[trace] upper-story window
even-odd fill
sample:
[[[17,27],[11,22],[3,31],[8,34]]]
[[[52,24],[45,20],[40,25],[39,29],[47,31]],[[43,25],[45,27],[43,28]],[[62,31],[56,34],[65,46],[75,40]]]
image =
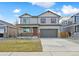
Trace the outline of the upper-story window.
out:
[[[66,21],[64,21],[64,25],[67,25],[69,23]]]
[[[29,18],[23,18],[23,24],[29,24],[29,20],[30,22]]]
[[[46,18],[41,18],[41,23],[46,23]]]
[[[51,23],[56,23],[56,18],[51,18]]]
[[[75,17],[75,22],[79,22],[79,16],[75,16],[76,18]]]

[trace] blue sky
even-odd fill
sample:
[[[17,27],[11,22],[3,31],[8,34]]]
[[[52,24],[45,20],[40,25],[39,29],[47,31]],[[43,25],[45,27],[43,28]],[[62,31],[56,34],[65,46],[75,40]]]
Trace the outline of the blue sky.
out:
[[[15,22],[17,17],[20,15],[25,14],[23,13],[28,13],[35,16],[40,14],[40,13],[44,12],[48,10],[50,10],[62,16],[69,16],[79,12],[79,2],[0,2],[0,20],[4,20],[8,22],[13,23]]]

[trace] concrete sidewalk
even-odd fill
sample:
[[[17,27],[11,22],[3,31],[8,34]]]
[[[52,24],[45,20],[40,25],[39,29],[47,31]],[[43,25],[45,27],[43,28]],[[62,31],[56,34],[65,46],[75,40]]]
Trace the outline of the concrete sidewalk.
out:
[[[74,52],[65,51],[61,51],[59,52],[0,52],[0,56],[79,56],[79,52],[76,52],[72,51]]]

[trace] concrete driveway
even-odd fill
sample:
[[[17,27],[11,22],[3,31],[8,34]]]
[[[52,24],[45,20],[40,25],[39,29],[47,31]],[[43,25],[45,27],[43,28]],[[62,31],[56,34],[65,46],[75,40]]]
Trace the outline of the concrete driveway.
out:
[[[50,38],[46,39],[48,38],[45,39],[41,38],[42,48],[43,46],[43,51],[47,51],[45,52],[49,51],[53,52],[54,51],[58,52],[56,51],[63,51],[61,52],[66,51],[79,51],[79,44],[77,43],[73,43],[75,42],[70,41],[67,39],[54,38],[52,39]]]

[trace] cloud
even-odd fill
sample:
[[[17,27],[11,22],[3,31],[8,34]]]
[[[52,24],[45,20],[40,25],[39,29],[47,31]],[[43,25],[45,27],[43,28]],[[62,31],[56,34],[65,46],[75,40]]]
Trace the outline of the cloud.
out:
[[[32,5],[36,5],[44,8],[49,8],[55,5],[55,2],[32,2],[31,1]]]
[[[20,9],[16,9],[12,11],[15,13],[18,13],[22,10]]]
[[[61,10],[63,14],[74,14],[78,12],[79,12],[79,8],[72,7],[71,5],[64,5]]]

